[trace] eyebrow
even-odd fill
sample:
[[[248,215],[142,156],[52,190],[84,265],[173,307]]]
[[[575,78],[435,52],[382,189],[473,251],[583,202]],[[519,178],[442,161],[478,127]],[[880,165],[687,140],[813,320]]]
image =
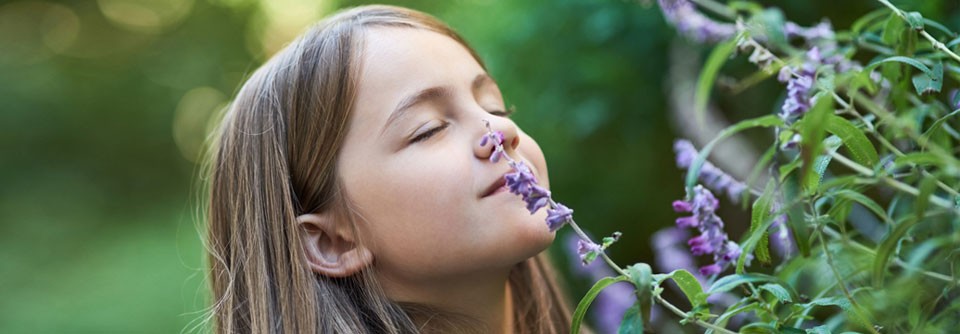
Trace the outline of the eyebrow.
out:
[[[400,118],[412,107],[418,104],[431,100],[443,98],[452,94],[452,88],[448,86],[438,86],[424,89],[401,100],[388,118],[384,126],[379,133],[382,134],[396,119]],[[472,81],[471,88],[473,92],[488,82],[495,83],[493,79],[486,73],[480,73]]]

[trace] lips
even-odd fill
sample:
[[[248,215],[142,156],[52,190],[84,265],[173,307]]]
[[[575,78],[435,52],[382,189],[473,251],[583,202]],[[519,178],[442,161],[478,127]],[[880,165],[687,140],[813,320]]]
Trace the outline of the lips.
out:
[[[506,180],[504,176],[509,172],[502,175],[493,181],[484,191],[481,196],[481,198],[489,196],[493,194],[498,189],[505,186]]]

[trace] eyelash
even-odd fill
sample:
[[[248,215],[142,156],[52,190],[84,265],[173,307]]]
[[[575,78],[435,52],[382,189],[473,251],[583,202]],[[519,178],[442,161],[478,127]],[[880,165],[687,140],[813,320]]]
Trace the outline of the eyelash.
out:
[[[450,124],[445,122],[444,124],[431,129],[417,136],[410,141],[411,144],[427,139],[435,134],[440,131],[446,128]],[[511,115],[515,111],[515,107],[511,105],[511,107],[504,111],[498,111],[490,112],[490,114],[497,116],[506,117]]]

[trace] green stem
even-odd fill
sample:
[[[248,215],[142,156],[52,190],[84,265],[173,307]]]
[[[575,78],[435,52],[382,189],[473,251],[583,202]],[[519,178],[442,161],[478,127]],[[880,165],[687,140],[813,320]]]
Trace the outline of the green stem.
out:
[[[885,147],[896,155],[901,157],[906,155],[897,148],[885,138],[877,132],[875,127],[868,121],[853,107],[845,101],[835,92],[832,93],[834,98],[843,108],[862,121],[867,128],[867,132]],[[954,196],[960,196],[960,192],[957,191],[938,179],[933,175],[921,167],[918,166],[914,163],[910,163],[910,167],[917,168],[924,176],[936,179],[936,184],[943,190]]]
[[[924,30],[920,30],[920,35],[927,39],[931,43],[935,49],[939,50],[951,57],[958,62],[960,62],[960,55],[958,55],[952,51],[944,44],[933,37],[928,32]],[[907,21],[906,14],[887,0],[877,0],[881,3],[889,8],[897,15],[905,21]]]
[[[853,297],[846,286],[833,261],[831,253],[828,248],[827,245],[822,236],[823,233],[817,233],[817,236],[822,246],[828,266],[830,267],[833,274],[844,295],[851,304],[851,305],[856,312],[854,312],[866,326],[870,331],[876,334],[880,334],[873,326],[869,326],[871,321],[863,315],[861,307],[859,305]],[[821,223],[820,227],[822,227]]]
[[[898,258],[894,258],[894,263],[903,268],[916,271],[928,277],[944,281],[950,283],[960,284],[960,280],[956,280],[950,276],[935,272],[930,271],[915,267],[903,261]],[[869,247],[858,242],[845,238],[838,232],[827,226],[823,226],[823,232],[834,238],[841,240],[862,251],[870,255],[875,255],[876,251]]]
[[[663,306],[679,316],[686,318],[688,316],[686,312],[684,312],[664,299],[660,295],[656,295],[656,300]],[[703,327],[726,334],[740,334],[737,332],[733,332],[726,329],[698,319],[695,323]],[[614,262],[601,250],[599,254],[607,264],[621,275],[629,277],[629,274],[624,271],[621,267]],[[582,240],[593,243],[595,243],[572,219],[568,224]]]
[[[831,152],[830,154],[835,160],[861,174],[868,177],[874,177],[875,173],[870,169],[863,166],[855,162],[836,152]],[[905,192],[914,196],[919,196],[920,193],[918,189],[900,181],[887,177],[880,177],[881,182],[882,181],[892,188]],[[955,208],[951,202],[934,195],[930,195],[929,199],[931,203],[935,204],[944,208],[954,210],[960,213],[960,208]]]
[[[681,317],[687,318],[688,314],[684,312],[675,306],[671,304],[664,299],[659,295],[655,295],[655,299],[660,303],[667,309]],[[738,332],[734,332],[722,327],[698,319],[694,321],[698,325],[705,328],[711,329],[718,332],[726,334],[738,334]]]

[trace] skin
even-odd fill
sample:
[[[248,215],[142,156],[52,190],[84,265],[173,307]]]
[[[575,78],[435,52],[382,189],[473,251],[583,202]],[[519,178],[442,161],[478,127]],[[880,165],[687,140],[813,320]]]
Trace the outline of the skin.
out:
[[[545,225],[546,207],[531,215],[517,195],[503,192],[486,197],[480,197],[492,183],[511,170],[505,161],[489,162],[492,146],[481,147],[478,142],[487,131],[482,120],[488,120],[494,130],[503,132],[505,150],[509,156],[530,166],[540,185],[550,189],[545,159],[537,143],[504,114],[504,100],[493,79],[482,80],[474,87],[475,78],[487,75],[466,48],[447,36],[434,32],[411,28],[379,27],[366,31],[358,81],[358,96],[338,162],[338,169],[347,194],[362,218],[359,229],[361,243],[339,223],[322,214],[301,216],[301,222],[307,222],[307,245],[312,245],[313,269],[322,274],[345,276],[369,265],[375,270],[388,296],[395,301],[423,303],[476,317],[488,327],[510,332],[512,316],[507,279],[511,267],[547,249],[556,235]],[[390,116],[399,103],[409,96],[430,87],[447,87],[450,93],[413,105],[406,113],[387,124]],[[414,137],[445,125],[426,139],[411,143]]]

